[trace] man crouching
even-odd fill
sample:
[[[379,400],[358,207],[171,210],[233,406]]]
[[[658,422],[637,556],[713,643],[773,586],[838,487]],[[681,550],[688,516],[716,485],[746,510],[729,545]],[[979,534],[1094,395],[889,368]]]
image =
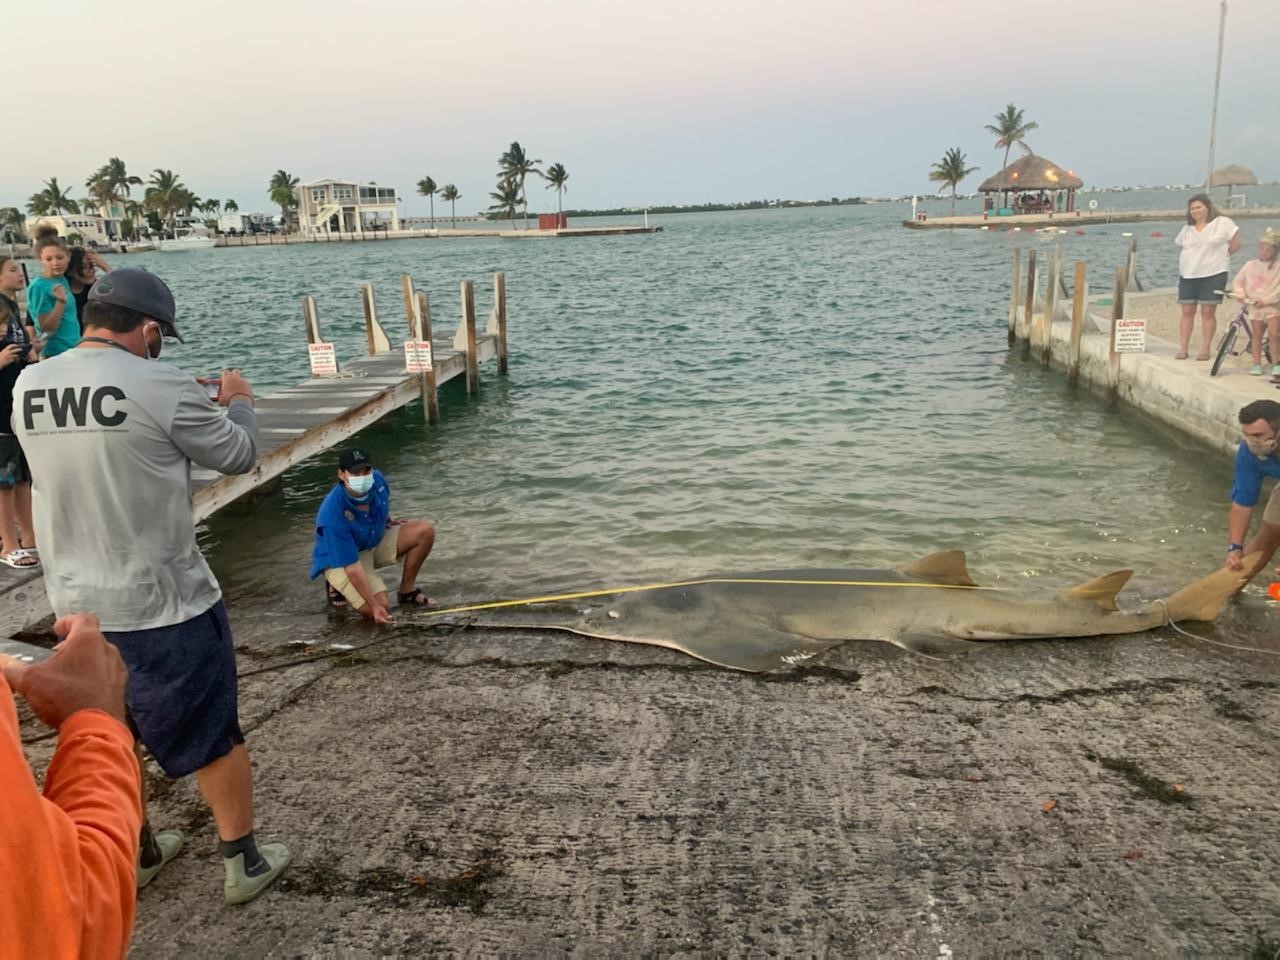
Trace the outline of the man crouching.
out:
[[[327,495],[318,512],[310,578],[325,577],[330,605],[348,606],[377,623],[390,623],[387,587],[375,571],[404,558],[398,596],[399,603],[426,608],[435,604],[415,584],[418,573],[433,546],[436,532],[429,521],[392,519],[390,515],[390,492],[383,474],[375,469],[367,453],[356,447],[340,453],[337,473],[338,483]]]

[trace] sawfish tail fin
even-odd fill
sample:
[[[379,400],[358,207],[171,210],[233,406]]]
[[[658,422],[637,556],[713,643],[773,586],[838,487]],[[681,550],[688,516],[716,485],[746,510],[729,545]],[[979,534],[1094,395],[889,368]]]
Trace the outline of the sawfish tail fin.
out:
[[[1240,590],[1261,564],[1262,556],[1259,552],[1244,558],[1242,569],[1238,571],[1225,567],[1187,586],[1166,598],[1165,603],[1169,620],[1175,622],[1186,620],[1209,621],[1215,620],[1228,600]]]

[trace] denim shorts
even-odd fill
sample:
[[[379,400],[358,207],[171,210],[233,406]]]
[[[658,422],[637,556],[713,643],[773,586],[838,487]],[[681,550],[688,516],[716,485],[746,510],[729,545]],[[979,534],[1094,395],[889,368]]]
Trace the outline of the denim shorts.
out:
[[[107,640],[117,647],[128,670],[126,697],[129,725],[167,775],[175,779],[191,774],[227,754],[235,746],[245,741],[238,723],[237,678],[234,643],[222,599],[204,613],[181,624],[144,630],[104,633]]]
[[[1223,272],[1214,276],[1199,278],[1179,278],[1178,291],[1178,303],[1183,304],[1217,305],[1223,301],[1223,294],[1213,292],[1227,290],[1229,272]]]

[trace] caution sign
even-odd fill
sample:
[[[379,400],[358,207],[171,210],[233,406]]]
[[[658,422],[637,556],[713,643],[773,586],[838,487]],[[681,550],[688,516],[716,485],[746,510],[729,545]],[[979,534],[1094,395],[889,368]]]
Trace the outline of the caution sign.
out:
[[[428,341],[405,341],[404,346],[406,365],[406,372],[413,374],[432,372],[432,344]]]
[[[1127,318],[1117,318],[1115,333],[1115,348],[1117,352],[1145,352],[1145,339],[1147,324],[1147,319]]]
[[[312,376],[335,376],[338,372],[335,350],[332,343],[322,342],[309,344],[310,363]]]

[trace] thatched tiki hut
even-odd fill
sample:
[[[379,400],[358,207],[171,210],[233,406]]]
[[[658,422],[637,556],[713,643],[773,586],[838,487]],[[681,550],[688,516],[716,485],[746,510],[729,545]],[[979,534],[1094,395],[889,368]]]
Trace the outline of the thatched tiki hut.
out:
[[[1210,178],[1209,189],[1222,186],[1226,188],[1228,205],[1237,196],[1243,206],[1246,198],[1242,195],[1233,195],[1232,187],[1258,185],[1257,176],[1248,168],[1238,164],[1231,164],[1213,171]]]
[[[984,195],[984,211],[1008,209],[1015,213],[1073,212],[1075,208],[1075,191],[1083,185],[1083,181],[1071,171],[1063,169],[1045,158],[1029,154],[1008,165],[1003,172],[999,171],[979,185],[978,191]]]

